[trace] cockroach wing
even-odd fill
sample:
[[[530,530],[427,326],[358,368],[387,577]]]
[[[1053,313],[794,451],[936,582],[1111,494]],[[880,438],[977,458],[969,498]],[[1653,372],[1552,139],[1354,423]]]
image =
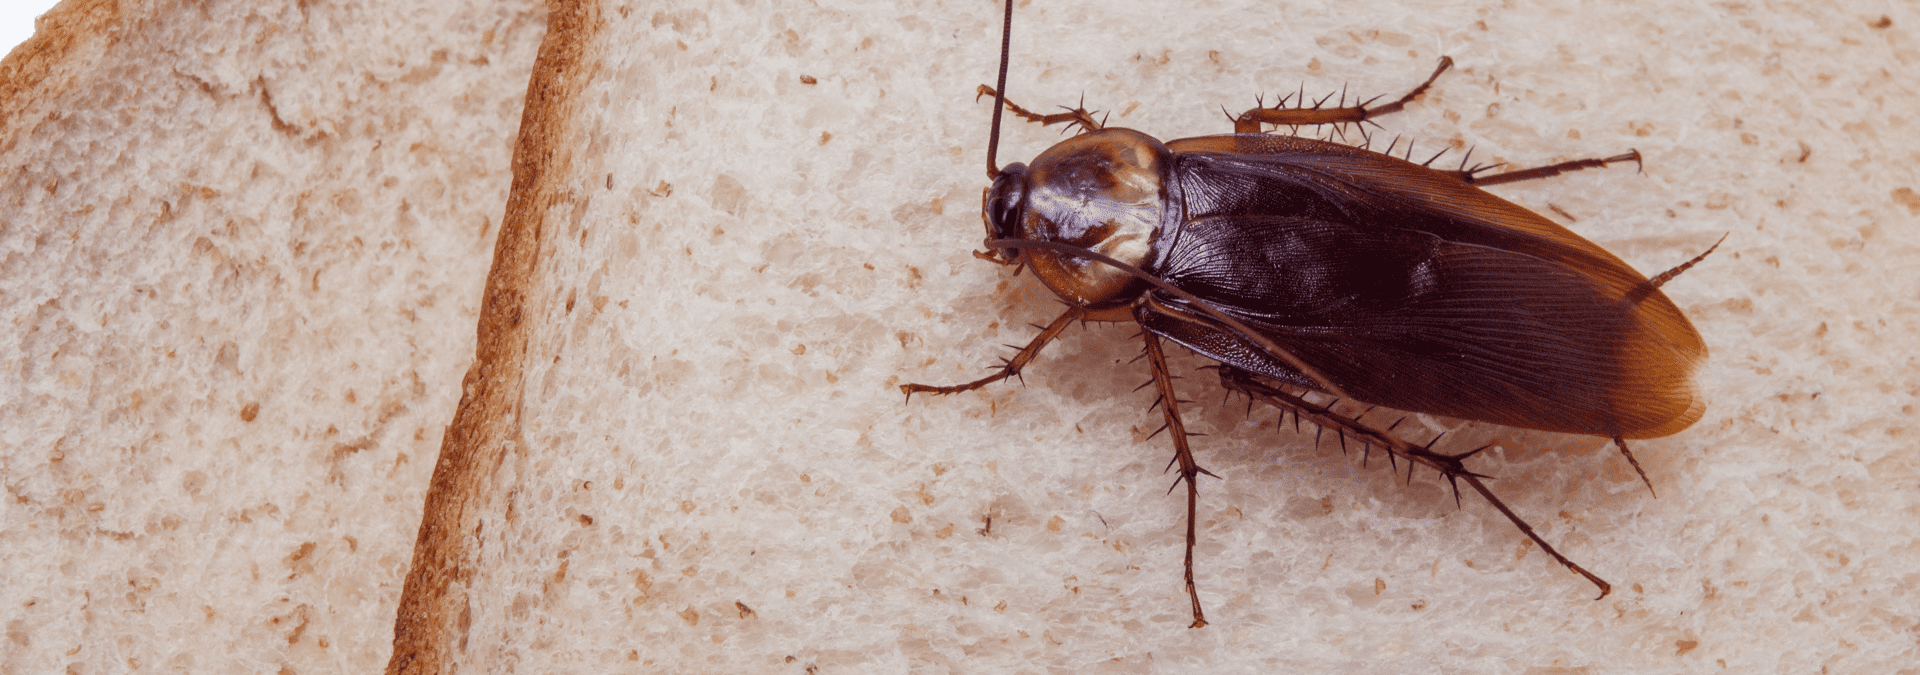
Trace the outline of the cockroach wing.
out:
[[[1705,407],[1692,378],[1707,349],[1679,309],[1644,277],[1608,252],[1550,221],[1438,171],[1382,154],[1308,139],[1243,134],[1173,141],[1177,200],[1185,210],[1178,231],[1166,236],[1151,271],[1262,333],[1360,401],[1396,408],[1542,430],[1634,438],[1668,436],[1698,421]],[[1153,291],[1145,328],[1231,366],[1312,389],[1317,383],[1169,293]]]

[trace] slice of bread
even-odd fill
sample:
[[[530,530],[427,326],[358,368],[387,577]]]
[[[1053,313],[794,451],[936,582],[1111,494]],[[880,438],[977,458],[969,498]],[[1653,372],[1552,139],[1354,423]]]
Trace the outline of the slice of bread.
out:
[[[575,672],[1228,671],[1495,672],[1896,671],[1911,662],[1909,571],[1918,565],[1909,406],[1912,257],[1920,199],[1896,160],[1920,150],[1898,114],[1920,103],[1901,77],[1907,19],[1745,8],[1557,2],[1468,12],[1442,2],[1297,3],[1026,3],[1017,14],[1010,93],[1036,111],[1077,101],[1161,139],[1216,133],[1260,91],[1400,93],[1449,53],[1461,66],[1374,133],[1521,165],[1639,148],[1648,165],[1499,187],[1498,193],[1558,219],[1649,273],[1682,262],[1730,230],[1722,251],[1665,287],[1710,342],[1707,418],[1681,435],[1635,444],[1659,498],[1600,440],[1413,418],[1397,430],[1462,450],[1498,442],[1471,464],[1553,543],[1616,586],[1601,603],[1469,493],[1462,509],[1429,473],[1405,477],[1221,397],[1202,359],[1175,356],[1200,461],[1222,478],[1202,482],[1198,582],[1213,626],[1192,631],[1179,575],[1184,500],[1166,495],[1168,455],[1129,325],[1070,330],[1015,382],[957,396],[901,401],[896,384],[971,380],[1060,310],[1032,278],[976,260],[988,106],[972,94],[994,74],[1000,23],[996,4],[560,3],[533,67],[545,14],[530,6],[193,8],[92,4],[62,7],[69,44],[10,57],[0,103],[7,212],[0,263],[8,371],[0,560],[7,672],[138,670]],[[1057,130],[1010,122],[1000,161],[1026,161],[1059,139]]]
[[[1504,449],[1478,460],[1513,505],[1569,554],[1617,584],[1616,596],[1595,604],[1591,585],[1537,555],[1501,517],[1469,494],[1463,510],[1429,473],[1406,480],[1273,424],[1275,413],[1221,402],[1206,373],[1182,381],[1203,464],[1224,478],[1203,483],[1199,583],[1214,626],[1192,631],[1180,581],[1182,499],[1166,497],[1168,448],[1152,411],[1130,326],[1098,325],[1067,333],[1016,382],[962,395],[900,400],[897,384],[971,380],[1060,310],[1032,280],[974,259],[988,107],[972,90],[994,74],[1000,16],[991,6],[835,9],[629,6],[585,1],[557,11],[532,82],[510,202],[482,315],[480,348],[435,477],[396,630],[394,672],[621,670],[692,672],[1147,670],[1162,662],[1227,670],[1470,670],[1490,660],[1533,668],[1666,663],[1689,630],[1641,608],[1697,601],[1702,572],[1686,563],[1691,528],[1719,528],[1727,507],[1703,505],[1694,490],[1722,420],[1714,411],[1694,432],[1635,446],[1664,496],[1654,500],[1604,440],[1469,425],[1448,436],[1460,451],[1497,441]],[[1326,89],[1352,77],[1358,92],[1396,94],[1420,80],[1440,55],[1421,39],[1350,32],[1373,21],[1305,11],[1279,40],[1280,9],[1212,8],[1166,16],[1165,8],[1031,4],[1017,18],[1010,90],[1029,109],[1076,101],[1114,112],[1110,122],[1167,137],[1225,132],[1215,105],[1248,105],[1260,87]],[[1681,205],[1740,171],[1728,157],[1663,170],[1659,156],[1704,152],[1638,120],[1681,110],[1617,58],[1544,64],[1520,42],[1423,21],[1417,29],[1460,41],[1461,70],[1388,126],[1435,142],[1467,133],[1487,160],[1531,163],[1637,147],[1654,159],[1647,174],[1608,170],[1503,189],[1523,203],[1577,213],[1581,230],[1650,272],[1685,261],[1739,222],[1724,211]],[[1730,254],[1668,285],[1683,307],[1709,309],[1732,288]],[[1026,160],[1059,138],[1055,130],[1012,122],[999,157]],[[1452,423],[1411,419],[1399,430],[1423,441]],[[1678,78],[1693,65],[1667,57],[1660,72]],[[1623,15],[1602,19],[1627,32],[1643,20]],[[1709,333],[1724,315],[1707,310],[1698,318]],[[1182,375],[1205,362],[1181,356]]]
[[[545,11],[538,3],[215,3],[67,2],[42,18],[36,35],[0,65],[0,358],[0,478],[7,488],[0,528],[1,672],[372,672],[389,658],[391,617],[410,558],[427,479],[473,352],[474,319],[509,181],[509,157]]]
[[[1867,224],[1905,213],[1879,181],[1830,182],[1849,173],[1838,118],[1811,125],[1743,33],[1753,25],[1823,45],[1876,40],[1856,56],[1894,63],[1893,36],[1853,19],[1820,24],[1754,10],[1751,24],[1652,4],[1600,9],[1574,4],[1462,16],[1445,7],[1396,3],[1025,3],[1016,19],[1009,90],[1037,111],[1085,98],[1113,123],[1168,138],[1226,131],[1216,108],[1248,106],[1261,90],[1397,94],[1420,80],[1444,50],[1462,65],[1372,135],[1417,137],[1422,156],[1456,140],[1483,161],[1531,164],[1639,148],[1648,165],[1500,187],[1499,193],[1566,222],[1649,273],[1683,262],[1731,230],[1726,248],[1665,287],[1707,335],[1716,355],[1701,379],[1713,405],[1694,429],[1635,447],[1662,496],[1654,499],[1603,440],[1410,418],[1398,431],[1463,450],[1499,443],[1473,463],[1551,542],[1616,585],[1607,600],[1537,551],[1471,493],[1461,507],[1429,473],[1403,477],[1274,423],[1276,413],[1222,401],[1207,372],[1181,381],[1202,464],[1223,478],[1203,483],[1198,580],[1213,626],[1192,631],[1180,581],[1182,499],[1168,497],[1167,456],[1128,325],[1071,330],[1014,383],[951,397],[900,401],[896,384],[971,380],[1060,310],[1031,279],[975,260],[988,105],[972,94],[994,74],[1000,16],[991,3],[914,7],[569,3],[543,48],[473,370],[433,487],[396,633],[395,671],[964,672],[1212,670],[1228,672],[1684,671],[1761,661],[1864,672],[1897,669],[1911,642],[1858,617],[1904,614],[1856,589],[1897,587],[1916,526],[1898,480],[1799,483],[1782,475],[1827,475],[1809,440],[1855,438],[1894,475],[1910,475],[1914,461],[1891,453],[1894,416],[1849,428],[1827,405],[1879,410],[1869,385],[1805,384],[1821,397],[1766,398],[1776,385],[1759,371],[1806,373],[1827,357],[1805,340],[1831,306],[1902,300],[1863,287],[1794,294],[1829,267],[1791,262],[1865,228],[1904,251],[1920,234]],[[1028,160],[1059,138],[1057,131],[1012,122],[1000,161]],[[1881,113],[1835,104],[1867,130],[1891,124]],[[1856,72],[1790,61],[1801,76]],[[1866,74],[1846,80],[1911,101]],[[1848,499],[1889,516],[1852,519]]]

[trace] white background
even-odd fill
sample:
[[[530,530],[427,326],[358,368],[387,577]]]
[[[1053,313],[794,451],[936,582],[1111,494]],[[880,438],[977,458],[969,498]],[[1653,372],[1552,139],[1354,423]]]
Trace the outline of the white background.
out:
[[[0,54],[10,53],[12,49],[32,35],[34,30],[34,19],[56,4],[56,0],[8,0],[0,5]]]

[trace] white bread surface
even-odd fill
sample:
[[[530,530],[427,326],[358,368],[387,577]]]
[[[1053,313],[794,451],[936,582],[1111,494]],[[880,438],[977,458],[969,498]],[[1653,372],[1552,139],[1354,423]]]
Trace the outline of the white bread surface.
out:
[[[1920,189],[1915,13],[1903,5],[1584,3],[1556,0],[1503,8],[1424,0],[1324,2],[1030,2],[1018,9],[1009,92],[1037,111],[1078,101],[1161,139],[1217,133],[1260,92],[1399,94],[1448,54],[1461,65],[1375,134],[1522,166],[1638,148],[1648,163],[1497,188],[1654,273],[1731,234],[1721,251],[1665,287],[1710,344],[1707,418],[1678,436],[1635,443],[1658,499],[1603,441],[1414,417],[1399,426],[1459,450],[1498,443],[1471,465],[1559,548],[1616,585],[1601,602],[1469,493],[1462,509],[1430,473],[1398,476],[1221,396],[1201,358],[1176,358],[1200,462],[1222,478],[1203,482],[1198,580],[1213,626],[1191,631],[1180,578],[1182,499],[1174,497],[1131,326],[1072,329],[1013,384],[902,403],[896,384],[973,379],[1060,310],[1034,279],[976,260],[988,104],[972,97],[999,57],[997,2],[903,5],[892,2],[563,4],[532,71],[546,13],[532,5],[66,3],[0,66],[0,377],[0,510],[0,671],[365,672],[383,665],[400,672],[1460,672],[1535,673],[1904,672],[1920,661],[1920,455],[1914,448]],[[1057,132],[1009,119],[999,161],[1026,161],[1059,138]]]
[[[426,482],[473,350],[472,328],[509,179],[508,162],[545,9],[536,3],[69,2],[42,18],[36,36],[0,64],[0,421],[0,624],[0,673],[270,673],[371,672],[389,659],[392,614],[410,558]]]
[[[1603,601],[1470,493],[1461,508],[1431,473],[1392,476],[1377,453],[1371,464],[1221,396],[1197,357],[1175,359],[1203,466],[1198,582],[1213,626],[1193,631],[1180,581],[1182,499],[1167,496],[1169,443],[1159,436],[1131,326],[1073,329],[1015,382],[955,396],[900,399],[901,382],[953,383],[977,377],[1060,309],[1032,279],[975,259],[989,107],[973,88],[992,79],[1000,41],[997,3],[561,4],[536,69],[472,369],[433,483],[389,667],[396,672],[1447,672],[1534,673],[1902,672],[1916,659],[1920,457],[1914,450],[1917,216],[1914,15],[1895,5],[1865,12],[1812,3],[1756,6],[1551,2],[1499,7],[1433,1],[1100,3],[1033,1],[1018,9],[1008,90],[1017,102],[1039,111],[1085,99],[1112,123],[1168,138],[1218,133],[1261,92],[1400,94],[1447,54],[1459,63],[1427,96],[1370,133],[1520,166],[1639,149],[1647,164],[1500,187],[1497,193],[1556,218],[1651,274],[1685,261],[1728,233],[1721,251],[1665,287],[1715,350],[1700,379],[1712,407],[1689,431],[1634,445],[1660,496],[1655,499],[1606,441],[1412,417],[1399,430],[1461,451],[1496,443],[1471,464],[1550,541],[1615,585]],[[999,161],[1028,160],[1060,136],[1010,119]]]

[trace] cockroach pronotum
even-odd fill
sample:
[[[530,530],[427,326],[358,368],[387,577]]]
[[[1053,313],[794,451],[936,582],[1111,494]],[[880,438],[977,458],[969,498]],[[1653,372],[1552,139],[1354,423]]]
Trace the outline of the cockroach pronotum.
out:
[[[1191,451],[1162,346],[1163,338],[1219,362],[1221,385],[1349,439],[1436,471],[1453,485],[1468,484],[1554,559],[1609,594],[1610,584],[1562,555],[1490,491],[1464,461],[1484,448],[1448,455],[1341,412],[1337,400],[1522,428],[1609,437],[1651,490],[1625,439],[1662,438],[1700,420],[1706,406],[1692,379],[1708,352],[1695,327],[1658,288],[1718,248],[1649,279],[1595,243],[1480,188],[1639,159],[1637,152],[1490,175],[1481,167],[1449,171],[1343,143],[1262,132],[1266,127],[1367,124],[1416,100],[1452,65],[1445,57],[1426,81],[1392,103],[1325,106],[1291,98],[1234,117],[1234,134],[1160,141],[1138,131],[1106,127],[1082,108],[1049,116],[1033,113],[1005,99],[1013,2],[1007,1],[998,84],[979,93],[994,96],[983,210],[988,261],[1030,269],[1068,308],[990,376],[956,386],[902,385],[903,393],[961,393],[1019,374],[1066,326],[1083,321],[1137,322],[1187,501],[1185,580],[1196,628],[1206,624],[1193,572],[1198,465]],[[995,165],[1002,110],[1039,124],[1075,124],[1081,133],[1046,150],[1029,164]]]

